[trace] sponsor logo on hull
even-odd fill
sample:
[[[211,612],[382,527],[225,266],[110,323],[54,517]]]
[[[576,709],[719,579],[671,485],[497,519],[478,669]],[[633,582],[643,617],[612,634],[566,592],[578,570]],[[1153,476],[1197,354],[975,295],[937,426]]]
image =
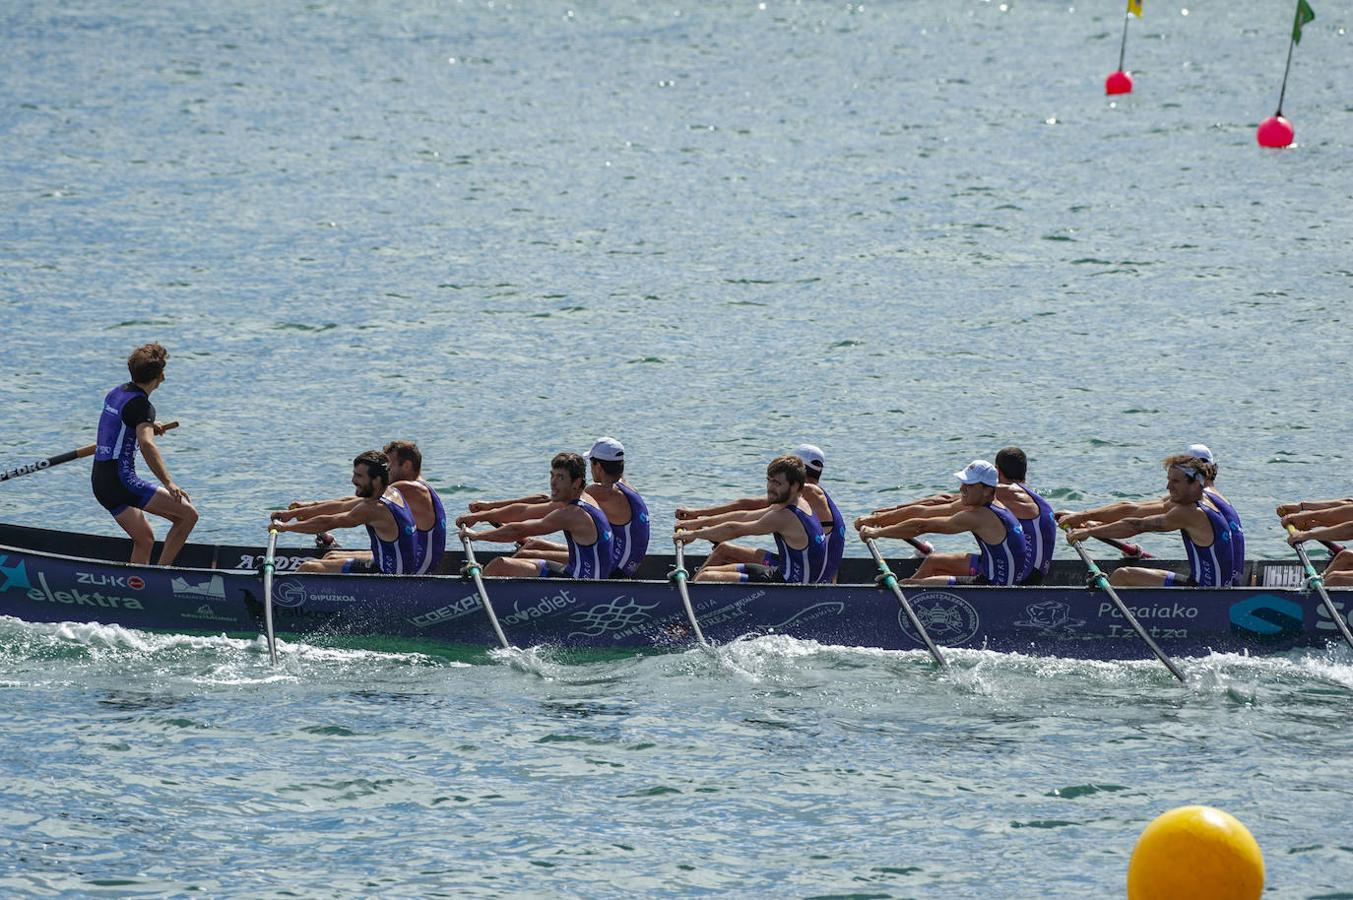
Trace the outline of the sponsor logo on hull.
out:
[[[1070,605],[1061,601],[1053,600],[1046,600],[1026,605],[1023,619],[1013,622],[1014,627],[1038,629],[1043,635],[1073,634],[1086,623],[1086,619],[1072,618]]]
[[[201,598],[221,601],[225,601],[225,592],[223,576],[215,575],[201,581],[188,579],[184,577],[172,577],[171,582],[171,591],[176,598],[189,599]]]
[[[1199,607],[1177,602],[1173,603],[1167,602],[1138,606],[1128,606],[1129,611],[1140,621],[1153,620],[1171,620],[1194,619],[1199,615]],[[1122,615],[1113,603],[1106,601],[1100,603],[1097,613],[1099,618],[1123,619]]]
[[[26,595],[33,601],[95,607],[141,610],[145,607],[138,598],[114,596],[98,591],[87,593],[75,589],[53,591],[47,581],[44,573],[39,571],[37,575],[40,588],[31,588]]]
[[[297,608],[309,603],[356,603],[359,599],[354,595],[338,593],[331,590],[307,589],[305,585],[298,581],[293,580],[280,582],[274,585],[273,596],[274,607]]]
[[[632,597],[620,595],[605,603],[598,604],[586,610],[574,612],[569,617],[570,621],[581,624],[582,630],[570,633],[569,638],[585,637],[594,638],[614,631],[613,639],[617,640],[645,630],[639,626],[650,621],[649,611],[661,604],[641,605]]]
[[[452,603],[439,608],[408,619],[411,624],[420,629],[430,627],[459,619],[477,612],[482,611],[483,608],[477,593],[462,598]]]
[[[567,588],[561,588],[557,593],[540,599],[523,608],[520,605],[520,601],[514,602],[514,611],[508,615],[500,617],[500,623],[504,626],[522,624],[529,621],[564,609],[576,603],[578,599],[571,594]]]
[[[116,575],[108,573],[90,573],[76,571],[76,583],[100,586],[117,587],[134,590],[140,590],[144,588],[145,584],[144,580],[135,575],[129,576]]]
[[[203,604],[191,613],[181,613],[180,617],[185,619],[201,621],[234,622],[236,621],[235,617],[218,613],[216,609],[209,604]]]
[[[32,587],[25,568],[24,562],[20,560],[9,566],[4,565],[9,558],[5,556],[0,556],[0,575],[5,579],[0,587],[0,591],[7,591],[12,588],[26,590]]]
[[[1289,599],[1269,594],[1257,594],[1230,606],[1229,617],[1232,628],[1256,635],[1272,636],[1301,632],[1303,622],[1303,610],[1301,604]],[[1327,627],[1334,627],[1332,622],[1327,622]]]

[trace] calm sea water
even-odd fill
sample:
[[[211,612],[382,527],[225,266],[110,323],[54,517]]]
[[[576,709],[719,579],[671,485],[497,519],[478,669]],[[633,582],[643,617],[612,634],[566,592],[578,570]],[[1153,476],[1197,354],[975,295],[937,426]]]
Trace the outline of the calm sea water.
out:
[[[828,484],[848,515],[950,484],[950,472],[1011,442],[1030,451],[1033,483],[1066,507],[1160,492],[1159,458],[1199,439],[1213,447],[1255,556],[1288,554],[1270,510],[1281,499],[1346,495],[1350,426],[1345,343],[1353,294],[1353,106],[1346,91],[1347,10],[1326,2],[1297,51],[1285,106],[1299,146],[1261,152],[1252,131],[1275,106],[1292,12],[1287,4],[1152,5],[1128,33],[1137,93],[1110,103],[1101,82],[1117,61],[1120,5],[1038,2],[742,3],[89,3],[0,5],[0,363],[0,467],[90,443],[99,403],[132,346],[156,338],[172,351],[157,407],[184,426],[162,440],[171,470],[202,510],[198,539],[244,543],[261,536],[267,508],[345,490],[351,456],[398,436],[419,440],[431,479],[455,502],[540,489],[551,454],[614,433],[656,514],[758,490],[767,457],[806,440],[825,448]],[[287,644],[276,672],[257,643],[0,621],[0,891],[44,895],[383,895],[700,893],[891,896],[1102,896],[1120,893],[1133,840],[1152,816],[1179,803],[1215,803],[1246,821],[1266,852],[1273,897],[1353,897],[1353,849],[1346,838],[1353,654],[1186,660],[1187,688],[1158,666],[957,654],[956,672],[939,676],[922,657],[758,639],[706,653],[577,662],[538,652],[457,659]],[[3,520],[113,534],[79,463],[0,485]]]

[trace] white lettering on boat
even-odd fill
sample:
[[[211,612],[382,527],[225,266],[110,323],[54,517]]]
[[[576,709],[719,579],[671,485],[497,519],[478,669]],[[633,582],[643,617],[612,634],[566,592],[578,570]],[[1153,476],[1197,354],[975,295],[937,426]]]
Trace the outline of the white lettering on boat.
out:
[[[1160,605],[1132,607],[1128,607],[1134,617],[1140,620],[1153,619],[1192,619],[1198,617],[1199,609],[1195,606],[1185,606],[1180,603],[1166,604]],[[1120,619],[1124,617],[1111,602],[1104,602],[1099,605],[1098,618],[1110,617]]]
[[[100,592],[84,593],[73,589],[68,591],[52,591],[43,572],[37,572],[41,589],[33,588],[28,591],[27,595],[31,600],[44,602],[136,610],[145,609],[139,599],[106,595]]]
[[[565,587],[556,594],[542,598],[534,604],[523,609],[519,607],[514,603],[515,611],[501,618],[501,624],[510,625],[520,624],[525,622],[565,608],[577,602],[575,597],[571,596]]]
[[[407,620],[416,627],[425,628],[464,617],[483,609],[477,593],[462,598],[450,604],[420,615],[411,618]]]

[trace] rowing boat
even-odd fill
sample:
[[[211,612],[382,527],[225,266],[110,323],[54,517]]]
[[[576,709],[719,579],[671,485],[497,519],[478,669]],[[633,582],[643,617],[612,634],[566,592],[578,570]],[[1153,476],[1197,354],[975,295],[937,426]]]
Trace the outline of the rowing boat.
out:
[[[262,546],[186,545],[174,568],[130,565],[128,540],[0,524],[0,614],[31,622],[95,622],[153,631],[256,636],[263,629]],[[435,576],[301,575],[294,570],[319,550],[278,548],[272,597],[279,634],[311,641],[370,639],[451,647],[497,647],[497,641],[473,581],[459,574],[462,557],[449,551]],[[1023,587],[911,587],[905,594],[934,641],[944,646],[1091,659],[1140,658],[1150,653],[1104,593],[1086,586],[1083,565],[1058,559],[1044,585]],[[671,557],[649,557],[634,580],[486,579],[487,594],[509,642],[517,646],[545,645],[592,650],[674,650],[692,645],[694,637],[677,588],[668,578]],[[1339,635],[1318,597],[1307,590],[1300,564],[1261,560],[1247,562],[1245,586],[1225,589],[1119,589],[1129,608],[1168,654],[1188,657],[1217,652],[1273,653],[1300,647],[1321,647]],[[835,585],[688,584],[693,612],[707,639],[718,644],[751,635],[781,634],[832,645],[900,650],[924,649],[924,644],[890,592],[875,584],[872,560],[847,558]],[[914,571],[918,560],[902,559],[888,563],[901,578]],[[1331,590],[1341,615],[1348,617],[1348,590]],[[1153,565],[1184,571],[1184,562],[1153,561]]]

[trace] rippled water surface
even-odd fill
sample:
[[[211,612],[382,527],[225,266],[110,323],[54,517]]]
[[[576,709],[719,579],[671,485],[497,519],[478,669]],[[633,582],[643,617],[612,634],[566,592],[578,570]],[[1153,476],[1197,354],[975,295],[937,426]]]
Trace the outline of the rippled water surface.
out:
[[[120,361],[139,342],[162,340],[173,356],[155,405],[184,426],[162,439],[170,469],[202,509],[199,540],[255,541],[270,507],[345,490],[352,455],[397,436],[419,440],[430,477],[453,502],[542,488],[549,455],[615,433],[655,514],[757,490],[767,456],[806,440],[825,448],[832,494],[848,515],[950,484],[949,472],[1010,442],[1030,451],[1033,483],[1065,507],[1160,492],[1159,458],[1199,439],[1213,447],[1255,556],[1288,554],[1270,511],[1279,499],[1346,495],[1350,420],[1345,343],[1353,284],[1348,11],[1326,0],[1297,50],[1285,106],[1299,145],[1261,152],[1252,133],[1275,104],[1292,12],[1286,4],[1151,5],[1130,27],[1127,55],[1137,93],[1110,103],[1101,87],[1119,52],[1120,4],[943,2],[837,3],[127,3],[91,1],[0,6],[0,363],[0,468],[90,443],[101,394],[125,376]],[[46,895],[385,895],[698,893],[889,896],[1102,896],[1120,894],[1131,844],[1149,819],[1175,804],[1213,803],[1245,820],[1265,850],[1272,897],[1353,897],[1353,853],[1346,838],[1353,654],[1185,660],[1186,688],[1153,663],[1086,663],[955,652],[955,672],[938,675],[923,657],[760,639],[705,652],[627,659],[565,659],[545,650],[459,658],[288,644],[275,672],[258,643],[0,621],[0,892]],[[78,463],[0,485],[0,519],[114,534]]]

